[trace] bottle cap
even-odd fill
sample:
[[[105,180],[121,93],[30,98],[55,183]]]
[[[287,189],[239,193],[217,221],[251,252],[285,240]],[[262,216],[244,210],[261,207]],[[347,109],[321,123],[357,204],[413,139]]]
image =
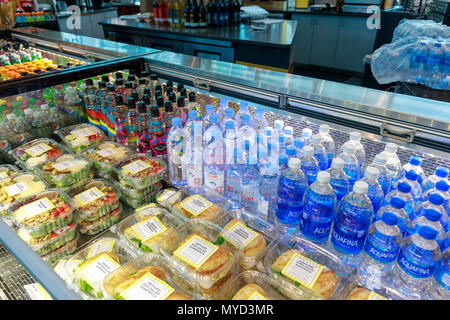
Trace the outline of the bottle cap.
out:
[[[433,240],[437,237],[438,233],[438,231],[433,228],[429,226],[422,226],[421,228],[420,226],[419,232],[418,232],[421,237],[428,240]]]
[[[435,171],[435,175],[441,178],[447,178],[449,174],[449,170],[447,168],[443,167],[437,167]]]
[[[189,102],[195,102],[196,100],[196,95],[194,91],[190,91],[188,96],[189,98]]]
[[[264,130],[264,135],[268,137],[271,137],[272,135],[273,129],[270,127],[266,127]]]
[[[115,90],[115,86],[111,84],[107,85],[107,91],[110,92],[114,92]]]
[[[116,72],[115,75],[116,80],[121,79],[123,79],[123,74],[120,72]]]
[[[287,147],[286,150],[286,154],[289,156],[295,156],[296,154],[296,148],[293,146],[291,145]]]
[[[256,116],[261,117],[263,117],[265,113],[265,110],[261,108],[257,108],[255,111]]]
[[[157,84],[155,87],[155,92],[158,91],[160,91],[160,94],[162,92],[162,88],[161,84]]]
[[[343,159],[339,158],[334,158],[332,159],[331,168],[341,170],[343,169],[345,164]]]
[[[178,96],[177,99],[176,104],[177,102],[177,107],[180,108],[184,108],[185,106],[185,100],[182,96]]]
[[[320,135],[318,134],[314,134],[316,135],[313,135],[311,139],[312,143],[316,144],[320,143],[322,139]]]
[[[425,209],[425,211],[424,215],[426,219],[430,221],[435,222],[439,221],[441,219],[442,215],[439,211],[433,208],[427,208],[429,209]]]
[[[159,118],[160,116],[159,108],[155,106],[152,106],[150,110],[151,116],[153,118]]]
[[[138,83],[140,85],[146,85],[146,79],[144,78],[139,78]]]
[[[246,102],[241,102],[239,106],[239,110],[242,111],[248,111],[248,103]]]
[[[414,181],[416,181],[418,178],[419,177],[417,173],[412,170],[408,170],[410,171],[407,171],[405,175],[406,179]]]
[[[220,106],[227,106],[228,108],[228,99],[220,99]]]
[[[234,109],[230,108],[226,108],[225,110],[225,114],[227,117],[231,117],[231,119],[234,115]]]
[[[387,159],[385,155],[380,153],[381,154],[377,154],[374,159],[374,163],[380,165],[385,165],[387,160]]]
[[[422,159],[419,157],[415,155],[414,155],[410,157],[409,162],[411,164],[415,166],[420,166],[422,162]]]
[[[165,101],[164,104],[164,110],[167,114],[168,113],[175,111],[173,109],[172,102],[170,101]]]
[[[149,77],[149,72],[147,71],[141,71],[141,77],[144,78]]]
[[[399,182],[397,186],[397,188],[400,192],[405,193],[409,193],[411,190],[411,185],[409,183],[405,182]]]
[[[385,147],[385,151],[386,151],[390,153],[396,153],[398,148],[398,146],[394,143],[387,143]]]
[[[182,120],[181,122],[181,118],[177,117],[173,117],[171,122],[172,124],[172,126],[181,126]]]
[[[130,81],[135,81],[136,77],[134,74],[129,74],[127,80]]]
[[[145,95],[146,94],[150,96],[151,96],[151,89],[149,87],[145,87],[147,88],[144,88],[143,94]]]
[[[159,108],[163,108],[164,106],[164,101],[163,97],[159,96],[158,96],[156,100],[157,104],[158,109]]]
[[[123,105],[124,103],[123,104],[123,99],[122,95],[118,94],[117,95],[116,93],[115,98],[116,105]]]
[[[169,87],[173,87],[173,82],[170,80],[169,79],[166,83],[166,88]]]
[[[146,115],[147,111],[147,107],[144,101],[140,101],[138,104],[138,112],[142,114],[145,113]]]
[[[304,144],[304,141],[300,138],[295,138],[294,141],[294,146],[299,149],[303,148]]]
[[[282,120],[275,120],[274,124],[274,128],[278,130],[282,130],[282,129],[284,126],[284,121]]]
[[[308,128],[304,128],[302,131],[302,138],[310,139],[312,135],[312,130]]]
[[[393,213],[388,211],[385,211],[382,216],[381,219],[385,224],[392,226],[397,225],[398,221],[398,217]]]
[[[429,202],[434,205],[441,205],[443,204],[445,199],[439,194],[437,193],[433,193],[428,196],[428,198]]]
[[[249,122],[251,118],[249,114],[243,114],[241,117],[242,123],[247,123]]]
[[[345,143],[343,147],[343,151],[346,153],[350,154],[354,154],[355,152],[355,146],[353,144],[349,143]]]
[[[175,103],[176,101],[176,96],[174,92],[170,92],[168,96],[168,98],[170,102]]]
[[[101,78],[101,80],[106,82],[107,84],[109,81],[109,76],[107,75],[103,75]]]
[[[196,119],[198,116],[197,111],[195,110],[190,110],[188,113],[188,119]]]
[[[405,202],[402,198],[398,197],[392,197],[390,201],[390,205],[395,208],[397,209],[401,209],[404,208],[405,204]]]
[[[92,86],[93,84],[93,79],[89,78],[85,80],[85,84],[88,86]]]
[[[101,88],[106,88],[106,82],[104,81],[99,81],[98,83],[98,87]]]
[[[379,170],[377,168],[370,166],[368,167],[367,167],[364,174],[365,176],[366,177],[370,179],[377,179],[379,175]]]
[[[289,159],[288,163],[288,167],[293,170],[297,170],[300,169],[301,165],[301,160],[297,158],[293,158]]]
[[[286,165],[288,164],[288,160],[289,160],[286,154],[282,153],[283,154],[279,154],[279,165]]]
[[[130,81],[126,81],[125,84],[125,88],[132,88],[132,82]]]
[[[127,105],[128,109],[134,109],[136,108],[136,104],[134,99],[133,97],[129,97],[127,101]]]
[[[235,129],[235,125],[234,121],[230,120],[226,122],[225,125],[225,129],[229,130],[233,130]]]
[[[180,82],[177,84],[177,91],[180,92],[183,88],[184,90],[184,84]]]
[[[284,144],[286,139],[285,140],[285,136],[280,135],[278,139],[280,141],[278,142]]]
[[[326,171],[319,171],[317,175],[316,181],[320,182],[321,183],[328,183],[330,180],[330,174]]]
[[[313,156],[314,154],[314,148],[312,146],[308,145],[303,147],[302,151],[305,156]]]
[[[124,83],[123,79],[121,78],[120,78],[116,80],[115,83],[116,86],[121,85],[125,84]]]
[[[283,128],[283,133],[286,135],[293,135],[293,128],[291,126],[287,126]]]
[[[351,132],[350,135],[350,140],[355,141],[360,141],[361,139],[361,134],[359,132],[355,131],[353,132]]]
[[[158,75],[154,73],[150,75],[150,80],[158,80]]]
[[[212,114],[209,119],[209,122],[212,123],[218,123],[218,116],[216,114]]]
[[[330,128],[329,125],[325,124],[321,124],[319,127],[319,133],[325,134],[329,133]]]
[[[450,187],[448,183],[444,180],[441,180],[437,182],[435,188],[440,191],[446,192],[448,191]]]
[[[353,187],[353,191],[357,193],[359,193],[366,194],[368,190],[368,184],[366,182],[362,181],[358,180],[360,181],[356,181]]]
[[[205,106],[205,111],[206,113],[210,113],[214,112],[214,106],[210,104],[209,104]]]

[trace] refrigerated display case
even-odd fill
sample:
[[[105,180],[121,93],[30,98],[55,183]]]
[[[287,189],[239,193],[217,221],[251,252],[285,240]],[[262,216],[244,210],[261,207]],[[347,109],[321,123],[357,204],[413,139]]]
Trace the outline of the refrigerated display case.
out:
[[[150,70],[162,79],[184,84],[186,88],[197,91],[197,99],[203,112],[206,104],[218,104],[221,99],[227,99],[236,110],[240,101],[248,101],[250,114],[254,115],[256,108],[263,108],[269,125],[273,126],[275,119],[281,119],[294,129],[294,136],[299,136],[303,128],[309,127],[316,132],[320,124],[327,123],[331,128],[330,133],[336,144],[336,151],[347,140],[351,131],[359,130],[366,153],[366,163],[371,163],[376,154],[383,150],[386,142],[395,142],[399,147],[397,154],[404,165],[412,155],[418,155],[423,159],[422,167],[428,177],[439,166],[450,167],[450,103],[436,101],[305,77],[162,51],[119,44],[113,42],[34,29],[12,31],[11,36],[38,45],[46,45],[67,55],[85,56],[90,51],[97,60],[85,65],[60,71],[33,79],[16,80],[15,85],[7,84],[0,86],[0,98],[16,95],[109,72],[128,70],[138,74],[143,70]],[[5,266],[0,273],[0,288],[4,293],[0,297],[14,299],[25,299],[23,284],[39,281],[54,299],[81,298],[66,288],[64,282],[6,225],[0,220],[0,257]],[[93,237],[81,236],[78,251],[95,238],[110,234],[110,229]],[[125,214],[120,215],[122,221],[134,211],[124,205]],[[168,181],[162,181],[166,187]]]

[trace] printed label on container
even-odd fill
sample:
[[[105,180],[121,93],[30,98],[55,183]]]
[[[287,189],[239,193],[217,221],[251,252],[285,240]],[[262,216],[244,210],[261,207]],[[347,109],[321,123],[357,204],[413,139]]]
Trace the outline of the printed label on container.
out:
[[[303,256],[298,253],[295,253],[280,273],[291,279],[310,289],[313,287],[324,268],[325,267],[313,261],[308,258]]]
[[[368,300],[386,300],[388,299],[380,295],[373,291],[371,291],[367,299]]]
[[[245,248],[250,242],[258,236],[258,233],[249,228],[240,222],[239,222],[237,223],[236,223],[230,227],[226,228],[226,230],[237,238],[242,246]],[[223,234],[224,238],[233,243],[233,239],[229,239],[229,237],[227,237],[227,234]]]
[[[174,292],[174,289],[169,285],[149,272],[145,274],[120,294],[125,300],[164,300]]]
[[[40,199],[26,205],[22,207],[17,211],[16,216],[17,220],[22,220],[26,218],[30,218],[34,216],[38,215],[51,210],[55,208],[55,205],[52,203],[50,201],[47,197]]]
[[[116,242],[116,240],[101,240],[96,243],[95,244],[90,246],[89,251],[88,249],[87,259],[96,255],[103,252],[111,252]]]
[[[122,167],[125,172],[131,175],[133,175],[149,168],[150,168],[150,165],[145,162],[141,160],[137,160],[137,161],[132,162]]]
[[[187,165],[187,178],[188,186],[195,188],[197,187],[201,187],[203,184],[203,172],[200,166]]]
[[[96,287],[96,284],[101,281],[109,274],[120,267],[120,264],[118,263],[105,253],[94,260],[82,268],[78,271],[78,275],[92,287]]]
[[[134,225],[131,228],[138,239],[142,241],[145,241],[154,237],[166,231],[167,227],[156,217],[152,217],[152,218]]]
[[[267,298],[265,297],[257,291],[254,291],[250,296],[248,299],[249,300],[267,300]]]
[[[53,164],[53,167],[59,171],[63,171],[69,169],[74,166],[74,165],[73,161],[61,161],[63,162],[58,162]]]
[[[40,156],[53,148],[44,143],[40,143],[36,145],[31,147],[24,150],[26,153],[32,157],[36,157]]]
[[[97,150],[96,153],[102,157],[107,158],[117,153],[116,152],[114,149],[110,148],[104,148],[106,149]]]
[[[159,208],[154,204],[152,203],[137,209],[136,210],[137,217],[142,218],[149,215],[157,215],[161,213],[161,208]]]
[[[201,196],[200,195],[196,195],[191,197],[182,203],[181,207],[188,211],[191,215],[196,216],[197,216],[209,208],[214,204]]]
[[[105,194],[100,190],[97,187],[93,187],[75,196],[75,199],[79,201],[83,206],[88,204],[101,198],[105,196]]]
[[[221,172],[217,172],[217,174],[211,173],[207,173],[205,176],[205,186],[219,193],[222,193],[224,188],[224,173],[222,170]]]
[[[184,244],[172,254],[195,268],[198,268],[210,257],[219,249],[219,247],[206,240],[202,238],[197,235],[194,235]]]
[[[371,237],[369,236],[365,242],[364,249],[364,250],[369,256],[375,260],[385,264],[393,262],[396,259],[399,247],[398,245],[395,246],[388,251],[386,250],[381,250],[374,246],[372,242],[373,241]]]
[[[413,262],[408,260],[404,255],[402,249],[398,255],[397,262],[402,270],[409,275],[416,278],[423,279],[427,278],[432,276],[435,268],[435,265],[429,266],[420,266]]]
[[[6,192],[7,192],[10,197],[13,197],[21,193],[29,190],[29,187],[27,183],[23,182],[21,182],[5,187]]]
[[[53,300],[49,293],[44,289],[40,283],[32,283],[34,284],[30,284],[24,285],[24,288],[30,300]]]
[[[71,134],[77,138],[81,138],[90,136],[95,135],[96,135],[96,132],[93,130],[89,128],[80,128],[82,129],[78,129],[71,131]]]

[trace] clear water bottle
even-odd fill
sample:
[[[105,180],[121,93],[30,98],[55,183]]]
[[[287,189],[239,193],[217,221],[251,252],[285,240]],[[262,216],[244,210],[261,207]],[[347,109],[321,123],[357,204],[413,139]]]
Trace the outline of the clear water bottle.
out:
[[[254,214],[258,213],[257,212],[258,204],[259,188],[261,179],[256,156],[250,155],[248,158],[247,164],[243,171],[241,182],[241,207]]]
[[[405,206],[405,201],[399,197],[395,196],[391,198],[390,203],[385,205],[380,208],[374,217],[374,221],[380,220],[382,216],[385,212],[390,212],[396,215],[398,220],[397,225],[401,232],[403,236],[406,236],[409,224],[411,220],[410,219],[404,208]]]
[[[361,180],[367,183],[369,187],[367,194],[372,203],[373,207],[375,213],[377,213],[379,209],[382,205],[384,200],[384,194],[381,186],[378,181],[379,172],[377,168],[370,166],[366,168],[364,176]]]
[[[203,136],[202,131],[203,129],[201,121],[194,121],[191,133],[187,142],[186,175],[187,173],[187,188],[190,193],[202,193],[203,191],[204,176],[203,173]]]
[[[343,169],[347,176],[350,184],[350,188],[352,188],[356,181],[360,180],[361,174],[361,167],[358,159],[355,154],[355,146],[352,144],[344,144],[343,148],[343,152],[336,156],[344,161],[344,169]]]
[[[420,216],[424,215],[425,211],[430,208],[432,208],[436,210],[441,213],[442,217],[441,219],[441,223],[444,229],[446,229],[447,228],[448,216],[446,211],[443,205],[444,205],[444,198],[438,193],[430,193],[428,197],[427,201],[422,202],[422,203],[416,211],[414,218],[420,217]]]
[[[225,191],[225,196],[230,202],[232,207],[240,207],[241,197],[241,179],[245,165],[242,162],[240,149],[234,147],[232,154],[232,161],[227,164],[225,177],[226,175],[225,184],[226,182]]]
[[[281,154],[282,153],[286,153],[286,139],[284,135],[280,135],[278,138],[278,145],[279,151],[277,151]]]
[[[327,168],[330,168],[336,150],[335,149],[335,144],[333,139],[329,133],[330,129],[329,125],[325,124],[321,124],[319,128],[319,136],[320,134],[322,140],[322,144],[324,147],[326,151],[328,158],[328,164]]]
[[[406,172],[411,170],[415,172],[418,176],[418,183],[422,186],[423,181],[424,177],[424,172],[421,166],[422,160],[419,156],[414,155],[410,157],[409,162],[402,167],[402,173],[400,177],[402,178],[405,176]]]
[[[386,156],[386,166],[388,169],[391,175],[392,179],[391,183],[391,187],[392,189],[399,179],[401,173],[401,169],[402,169],[401,163],[396,153],[398,148],[398,146],[394,143],[387,143],[384,151],[379,154]]]
[[[209,126],[210,122],[210,118],[214,113],[214,106],[210,104],[205,106],[205,113],[202,119],[203,131],[205,131]]]
[[[233,121],[233,123],[235,123],[234,116],[234,109],[230,108],[226,108],[225,110],[225,114],[221,122],[220,121],[220,126],[223,131],[225,130],[225,124],[229,121]]]
[[[330,184],[333,188],[335,192],[338,202],[347,195],[350,189],[350,185],[347,176],[343,170],[344,166],[344,161],[339,158],[335,158],[332,160],[331,167],[327,171],[330,175],[331,179],[330,180]]]
[[[278,159],[278,170],[280,175],[282,175],[287,168],[288,170],[288,162],[289,160],[286,154],[279,154]]]
[[[376,155],[371,165],[373,167],[377,168],[379,172],[378,178],[377,179],[381,186],[383,190],[384,195],[386,195],[390,192],[391,188],[391,182],[392,178],[389,171],[386,166],[386,156],[382,154],[377,154],[379,155]]]
[[[427,60],[428,54],[428,47],[426,42],[424,41],[420,41],[419,44],[414,46],[410,57],[410,78],[414,79],[417,76],[421,74],[423,67]]]
[[[296,229],[300,222],[302,211],[303,196],[308,187],[307,181],[305,176],[301,169],[301,161],[297,157],[289,160],[288,165],[289,169],[284,171],[279,180],[278,191],[278,204],[276,216],[276,222],[278,227],[282,230],[291,228]]]
[[[447,168],[443,167],[437,167],[435,170],[434,174],[429,176],[423,180],[422,184],[423,190],[424,192],[430,189],[433,189],[438,181],[442,180],[446,180],[447,184],[448,183],[448,179],[449,171]]]
[[[305,128],[302,130],[301,139],[303,139],[304,145],[305,146],[310,144],[310,141],[313,134],[311,129],[309,128]]]
[[[225,148],[223,138],[223,133],[219,126],[217,114],[211,114],[209,121],[209,125],[203,135],[203,143],[204,149],[203,153],[204,169],[204,183],[208,190],[214,190],[218,195],[223,195],[225,187]]]
[[[275,213],[277,209],[277,199],[278,177],[278,167],[272,163],[269,163],[261,168],[261,177],[259,189],[259,193],[257,210],[262,219],[271,223],[274,223]]]
[[[406,296],[413,298],[419,298],[422,291],[430,282],[436,266],[440,258],[441,253],[438,245],[435,239],[438,234],[438,231],[428,226],[424,226],[419,229],[418,233],[408,236],[404,241],[397,258],[392,278],[391,286],[395,288]]]
[[[441,258],[435,269],[433,278],[429,283],[426,293],[427,298],[431,300],[450,300],[450,248],[447,248],[442,254]]]
[[[444,250],[450,247],[450,230],[447,230],[444,241],[441,247],[442,250]]]
[[[312,146],[308,145],[303,148],[301,162],[301,169],[306,176],[308,184],[309,185],[310,185],[316,181],[316,179],[317,175],[320,170],[319,165],[315,157],[314,156],[314,149]]]
[[[237,136],[238,142],[240,146],[244,147],[244,158],[247,162],[249,155],[257,156],[256,132],[251,125],[251,118],[249,114],[243,114],[241,118],[241,124],[237,130]]]
[[[301,156],[302,150],[304,146],[304,142],[303,139],[299,138],[295,138],[294,141],[294,145],[296,149],[296,156],[297,158],[301,158]]]
[[[331,237],[331,243],[338,256],[350,267],[355,268],[360,260],[363,247],[373,215],[373,209],[371,201],[367,195],[368,187],[367,183],[358,180],[353,186],[353,190],[339,202],[337,212],[334,221]]]
[[[338,153],[339,154],[343,153],[344,151],[345,146],[349,145],[353,145],[355,150],[354,153],[358,160],[358,162],[361,169],[364,165],[365,159],[365,151],[363,146],[360,141],[361,141],[361,134],[355,131],[350,133],[350,139],[341,146]]]
[[[418,179],[419,177],[417,173],[412,170],[406,172],[404,177],[399,180],[399,182],[406,182],[411,185],[411,190],[410,192],[412,196],[415,203],[416,208],[421,204],[422,200],[422,189],[419,183],[418,184]]]
[[[312,136],[310,146],[314,147],[314,156],[317,161],[319,165],[320,170],[325,171],[328,167],[328,155],[323,145],[322,144],[322,140],[321,135],[317,134]]]
[[[176,117],[172,119],[172,126],[169,132],[167,140],[167,149],[169,164],[169,175],[172,185],[179,188],[187,185],[185,167],[183,164],[183,159],[186,141],[184,136],[185,132],[182,127],[181,119]]]
[[[435,42],[433,46],[429,49],[428,57],[426,62],[423,66],[424,71],[429,73],[432,74],[437,74],[439,71],[439,67],[443,58],[442,43],[440,42]]]
[[[438,233],[436,237],[436,241],[440,247],[445,239],[445,231],[440,222],[443,214],[434,208],[428,208],[424,210],[424,214],[413,220],[409,226],[407,234],[411,235],[418,232],[421,227],[427,225],[438,231]]]
[[[441,180],[436,183],[435,188],[427,190],[427,191],[423,193],[422,200],[426,200],[430,194],[435,193],[439,194],[440,196],[444,198],[444,201],[443,206],[447,214],[447,216],[450,216],[450,191],[449,193],[450,188],[450,184],[445,180]],[[447,227],[448,229],[448,224]]]
[[[291,126],[287,126],[283,128],[283,134],[285,138],[285,142],[286,146],[294,145],[293,144],[293,139],[294,141],[293,134],[293,127]]]
[[[256,132],[262,134],[264,129],[268,126],[267,119],[266,121],[265,114],[265,110],[261,108],[257,108],[255,111],[255,117],[252,121],[252,125]]]
[[[273,149],[272,151],[273,133],[273,128],[268,126],[264,129],[264,132],[262,138],[258,147],[258,149],[265,149],[267,153],[267,157],[272,161],[276,162],[278,155],[278,153],[275,153]]]
[[[222,124],[222,122],[224,118],[226,115],[226,110],[228,109],[228,105],[229,103],[227,99],[220,99],[219,106],[216,112],[216,113],[218,116],[219,120],[219,124]],[[234,116],[234,112],[233,110],[233,114]],[[223,131],[223,128],[222,129]]]
[[[290,145],[288,146],[287,146],[286,150],[286,154],[288,157],[288,159],[294,158],[298,156],[296,156],[297,150],[294,145]]]
[[[282,134],[284,126],[284,121],[279,119],[276,119],[274,123],[274,130],[273,134],[275,141],[278,141],[278,137]]]
[[[395,197],[399,197],[400,198],[404,201],[405,205],[404,204],[404,209],[408,215],[408,217],[411,221],[411,218],[415,216],[416,206],[411,194],[411,185],[410,185],[406,182],[400,182],[397,186],[397,188],[392,191],[387,195],[385,197],[384,205],[391,204],[391,200]]]
[[[251,119],[251,117],[250,113],[248,109],[248,103],[246,102],[241,102],[239,106],[239,110],[236,115],[235,118],[236,123],[237,121],[238,127],[241,125],[242,120],[242,116],[245,114],[250,116]]]
[[[384,285],[388,283],[403,237],[401,232],[397,225],[398,219],[394,213],[385,210],[380,220],[373,222],[369,229],[366,241],[365,242],[361,261],[358,266],[356,276],[360,285],[365,287],[370,290],[382,289]]]
[[[306,191],[303,198],[303,212],[300,221],[300,232],[302,236],[308,240],[319,243],[325,243],[329,238],[332,223],[336,212],[337,200],[334,190],[329,183],[331,177],[329,173],[325,171],[320,171],[317,175],[316,181]]]
[[[188,118],[186,122],[184,127],[186,132],[190,135],[192,131],[194,121],[197,121],[201,122],[201,120],[198,120],[197,111],[195,110],[190,110],[188,113]]]

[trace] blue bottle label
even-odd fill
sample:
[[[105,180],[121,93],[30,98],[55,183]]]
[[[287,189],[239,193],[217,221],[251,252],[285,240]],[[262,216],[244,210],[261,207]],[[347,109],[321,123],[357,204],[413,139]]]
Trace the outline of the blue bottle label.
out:
[[[317,242],[322,242],[327,240],[330,233],[332,222],[331,220],[327,222],[323,222],[315,221],[312,219],[307,218],[305,212],[301,221],[300,229],[305,238]]]
[[[345,229],[340,229],[336,224],[333,230],[331,238],[332,243],[337,250],[347,254],[357,254],[361,252],[363,248],[364,242],[367,232],[368,231],[359,231],[355,232],[350,230],[345,231]]]
[[[365,243],[364,248],[365,252],[373,259],[379,262],[386,264],[393,262],[396,259],[398,250],[398,246],[394,247],[389,250],[381,250],[375,246],[373,244],[370,238],[370,236]]]
[[[401,269],[407,274],[415,278],[417,278],[424,279],[432,276],[435,268],[435,265],[429,266],[421,266],[412,261],[408,260],[402,252],[406,249],[402,249],[399,254],[397,260],[397,262]]]

